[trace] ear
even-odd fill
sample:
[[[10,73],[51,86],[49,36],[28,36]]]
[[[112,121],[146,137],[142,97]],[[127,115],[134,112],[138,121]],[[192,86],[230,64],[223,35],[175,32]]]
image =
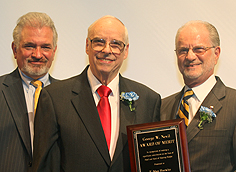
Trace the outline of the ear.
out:
[[[56,46],[53,51],[53,53],[55,53],[57,49],[57,46]]]
[[[87,37],[86,42],[86,53],[88,56],[89,52],[89,41]]]
[[[17,59],[17,50],[16,46],[14,42],[12,42],[12,45],[11,45],[14,56],[15,59]]]
[[[127,44],[124,51],[125,55],[124,56],[124,61],[128,56],[129,48],[129,44]]]
[[[219,47],[218,45],[215,49],[215,64],[217,64],[221,51],[220,45]]]
[[[53,57],[52,57],[54,61],[55,54],[57,49],[57,46],[56,46],[53,51]]]

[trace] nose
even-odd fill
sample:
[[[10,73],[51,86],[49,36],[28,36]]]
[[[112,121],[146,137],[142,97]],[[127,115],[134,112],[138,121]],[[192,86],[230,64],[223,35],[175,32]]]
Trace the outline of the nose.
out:
[[[196,55],[191,48],[190,48],[186,56],[186,59],[190,61],[194,61],[196,59]]]
[[[42,54],[42,49],[39,47],[37,47],[33,50],[32,55],[32,56],[38,59],[41,59],[43,55]]]
[[[112,52],[109,42],[106,42],[106,43],[102,51],[103,52],[109,54],[113,53]]]

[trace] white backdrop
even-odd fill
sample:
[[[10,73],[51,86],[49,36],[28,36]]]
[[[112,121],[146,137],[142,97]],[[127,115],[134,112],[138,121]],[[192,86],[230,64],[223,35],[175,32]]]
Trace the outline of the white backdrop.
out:
[[[220,35],[222,52],[215,73],[221,77],[225,84],[236,89],[236,61],[235,57],[236,51],[236,1],[232,0],[139,0],[43,0],[0,0],[0,75],[8,73],[14,70],[16,66],[15,60],[13,57],[11,48],[12,36],[12,32],[18,18],[22,15],[32,11],[45,12],[54,20],[59,36],[58,47],[54,62],[50,72],[55,78],[61,79],[65,79],[78,74],[83,70],[88,63],[88,60],[85,51],[85,41],[87,34],[87,28],[97,19],[105,15],[112,15],[120,19],[126,26],[129,33],[130,47],[129,56],[125,61],[121,70],[122,75],[145,84],[160,93],[163,98],[180,90],[183,85],[182,77],[178,70],[174,50],[174,40],[177,29],[189,20],[203,20],[212,23],[218,30]]]

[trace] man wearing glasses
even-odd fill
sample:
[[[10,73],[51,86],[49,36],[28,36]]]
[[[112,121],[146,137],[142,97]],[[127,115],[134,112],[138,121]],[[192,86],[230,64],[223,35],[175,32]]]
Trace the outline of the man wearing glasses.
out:
[[[218,76],[214,76],[214,68],[217,63],[221,50],[220,45],[220,41],[218,33],[215,27],[207,22],[199,21],[190,21],[180,28],[177,33],[175,42],[176,46],[176,53],[178,61],[178,66],[184,80],[185,84],[184,88],[179,92],[164,99],[161,108],[161,120],[165,120],[179,118],[184,118],[185,120],[190,160],[191,171],[212,172],[227,172],[235,170],[236,158],[236,95],[236,90],[225,86]]]
[[[128,56],[129,45],[127,29],[120,20],[112,16],[104,16],[91,25],[88,29],[88,35],[86,41],[86,52],[88,55],[90,65],[79,75],[70,79],[58,83],[42,90],[35,119],[35,131],[34,154],[33,170],[45,172],[50,171],[56,171],[75,172],[73,171],[89,172],[93,171],[100,172],[127,172],[131,171],[130,166],[126,127],[128,125],[159,121],[160,107],[160,95],[143,85],[123,77],[119,74],[119,70],[123,62]],[[127,93],[132,91],[137,94],[132,101],[125,100],[121,101],[120,96],[122,92]],[[105,92],[103,96],[101,92]]]

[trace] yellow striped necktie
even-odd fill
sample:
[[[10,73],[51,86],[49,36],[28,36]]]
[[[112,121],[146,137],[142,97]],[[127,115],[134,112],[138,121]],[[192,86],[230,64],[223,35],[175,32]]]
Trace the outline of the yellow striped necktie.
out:
[[[37,106],[38,100],[42,87],[42,82],[38,80],[34,80],[30,82],[32,83],[30,84],[33,84],[36,88],[34,99],[34,114],[35,114]]]
[[[187,127],[188,126],[189,114],[189,103],[186,101],[191,97],[192,97],[194,93],[193,93],[192,89],[188,89],[184,94],[182,101],[181,101],[178,113],[178,115],[180,118],[184,118],[185,119],[185,123]]]

